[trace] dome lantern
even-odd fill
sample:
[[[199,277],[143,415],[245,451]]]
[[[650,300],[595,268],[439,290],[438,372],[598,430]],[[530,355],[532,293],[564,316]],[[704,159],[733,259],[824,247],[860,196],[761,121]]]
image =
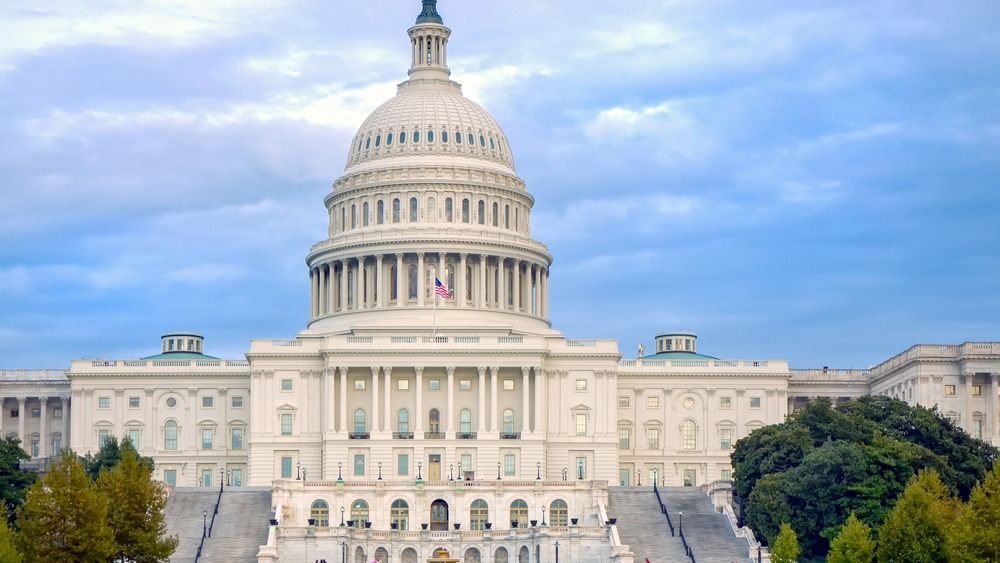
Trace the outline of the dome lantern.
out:
[[[416,22],[408,31],[411,42],[411,66],[409,73],[411,80],[441,80],[448,81],[451,74],[447,64],[447,47],[451,32],[449,28],[443,25],[443,20],[436,10],[436,0],[423,0],[423,9]]]

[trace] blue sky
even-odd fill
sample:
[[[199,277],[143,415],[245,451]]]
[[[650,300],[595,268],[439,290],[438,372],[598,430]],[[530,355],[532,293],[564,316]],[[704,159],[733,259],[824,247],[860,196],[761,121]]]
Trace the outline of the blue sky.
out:
[[[794,367],[867,367],[915,344],[1000,339],[1000,5],[995,2],[652,1],[486,2],[442,0],[439,9],[454,32],[449,52],[454,78],[499,120],[512,143],[519,172],[534,196],[533,231],[555,254],[551,293],[553,323],[571,338],[617,338],[626,355],[661,330],[696,330],[702,352],[729,358],[788,358]],[[306,250],[326,234],[322,198],[343,168],[348,143],[359,123],[403,81],[410,57],[405,31],[419,11],[419,1],[151,0],[140,2],[55,0],[0,6],[0,368],[64,367],[77,357],[135,357],[156,352],[160,333],[178,328],[203,332],[208,353],[240,358],[251,338],[289,338],[304,327],[308,305]]]

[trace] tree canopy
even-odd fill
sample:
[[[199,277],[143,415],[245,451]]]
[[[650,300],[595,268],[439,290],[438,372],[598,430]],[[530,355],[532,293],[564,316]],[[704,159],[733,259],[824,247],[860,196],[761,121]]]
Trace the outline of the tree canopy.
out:
[[[31,458],[21,447],[20,439],[15,438],[0,439],[0,501],[3,505],[4,513],[8,522],[13,523],[15,519],[15,511],[23,503],[27,489],[37,479],[35,474],[21,469],[20,463]]]
[[[737,443],[732,458],[734,469],[734,490],[741,502],[746,523],[769,544],[775,540],[784,521],[797,531],[804,557],[821,557],[827,553],[830,543],[852,513],[873,530],[881,525],[910,480],[924,469],[934,469],[946,491],[968,497],[976,483],[993,465],[998,453],[995,448],[973,438],[930,410],[883,397],[864,397],[833,408],[829,401],[821,399],[790,415],[784,423],[759,429]]]
[[[782,523],[778,534],[773,543],[771,551],[771,559],[772,563],[796,563],[800,553],[800,546],[799,546],[796,533],[788,523]]]
[[[103,442],[97,454],[88,454],[84,459],[87,473],[95,482],[103,471],[113,468],[121,462],[124,452],[129,451],[135,453],[140,464],[146,467],[151,473],[154,466],[153,458],[139,456],[134,446],[126,436],[120,442],[116,437],[112,436]]]
[[[110,560],[116,562],[158,563],[168,561],[178,542],[176,537],[165,537],[166,527],[164,512],[167,500],[166,493],[160,484],[151,479],[152,470],[141,462],[140,457],[134,449],[127,447],[122,450],[121,461],[111,469],[103,471],[97,481],[97,489],[109,500],[108,522],[114,533],[116,552]]]
[[[871,536],[871,530],[852,513],[838,534],[831,543],[830,550],[826,560],[827,563],[870,563],[874,561],[876,545]]]

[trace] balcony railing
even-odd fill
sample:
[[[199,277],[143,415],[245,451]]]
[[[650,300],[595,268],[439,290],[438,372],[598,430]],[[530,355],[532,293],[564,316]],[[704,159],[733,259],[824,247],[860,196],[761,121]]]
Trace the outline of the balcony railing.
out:
[[[349,438],[353,440],[366,440],[370,439],[370,432],[349,432]]]
[[[433,439],[442,440],[446,438],[446,434],[443,432],[424,432],[424,439]]]
[[[414,432],[393,432],[393,438],[396,439],[406,440],[410,440],[414,439]]]
[[[456,434],[456,438],[460,440],[473,440],[477,439],[477,432],[460,432]]]
[[[500,434],[500,440],[517,440],[521,439],[521,432],[504,432]]]

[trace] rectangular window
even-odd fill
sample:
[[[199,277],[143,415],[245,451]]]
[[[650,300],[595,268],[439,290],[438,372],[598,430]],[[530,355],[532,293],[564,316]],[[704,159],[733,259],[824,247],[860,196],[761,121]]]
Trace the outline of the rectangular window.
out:
[[[504,379],[503,382],[503,390],[508,391],[513,391],[515,388],[515,383],[513,379]]]
[[[236,450],[242,450],[242,441],[243,433],[242,428],[231,428],[231,449]]]
[[[286,436],[292,436],[292,414],[281,414],[281,435]]]
[[[409,476],[409,454],[399,454],[397,457],[397,476]]]
[[[202,472],[201,482],[203,487],[212,487],[212,481],[213,471],[210,469],[203,469]]]
[[[32,440],[30,445],[31,455],[33,457],[39,457],[40,453],[39,444],[39,440]]]
[[[728,428],[720,429],[720,449],[725,450],[730,450],[732,447],[732,429]]]
[[[31,418],[40,418],[41,416],[41,409],[39,408],[32,408],[31,411]]]
[[[975,397],[981,397],[982,395],[982,386],[978,384],[973,384],[972,387],[972,395]]]
[[[11,419],[12,418],[18,418],[19,416],[19,410],[17,409],[12,409],[10,412]]]
[[[472,454],[464,453],[460,457],[462,473],[474,472],[474,470]]]
[[[354,454],[354,476],[364,477],[366,473],[365,470],[365,454]]]
[[[731,479],[731,470],[725,469],[721,471],[721,480],[726,481],[732,480]]]
[[[972,435],[977,439],[982,440],[983,434],[983,422],[981,418],[977,418],[973,420],[973,430]]]
[[[732,398],[730,397],[720,397],[720,408],[725,409],[730,409],[732,406]]]
[[[210,396],[203,396],[202,399],[202,407],[205,408],[213,408],[214,406],[214,398]]]
[[[128,429],[128,438],[133,447],[137,449],[140,447],[140,433],[139,429]]]
[[[576,414],[575,417],[575,427],[577,436],[587,436],[587,416],[584,414]]]
[[[133,396],[128,398],[128,404],[129,408],[139,408],[140,406],[140,397],[136,396]]]
[[[280,458],[281,466],[281,471],[280,469],[281,478],[288,479],[292,478],[292,458],[287,456]]]
[[[55,418],[62,418],[62,409],[60,408],[56,408],[52,410],[52,417]]]
[[[575,382],[575,387],[576,391],[586,391],[587,389],[587,380],[583,379],[577,379]]]
[[[658,408],[660,403],[659,402],[659,396],[648,396],[647,399],[647,408]]]
[[[102,446],[108,441],[110,434],[110,430],[98,430],[98,445]]]
[[[428,382],[428,389],[432,391],[435,391],[440,390],[440,380],[438,379],[430,379]]]
[[[944,388],[944,392],[945,396],[955,396],[956,394],[956,386],[954,385],[945,385]]]
[[[409,380],[407,379],[399,379],[401,380],[397,380],[397,389],[401,391],[408,391],[409,389]]]
[[[167,469],[169,470],[164,470],[163,474],[165,483],[170,486],[176,486],[177,478],[177,471],[173,469]]]
[[[211,450],[213,446],[213,430],[209,429],[202,429],[202,450]]]
[[[109,409],[110,407],[110,397],[99,397],[98,402],[98,408],[103,409]]]
[[[231,407],[239,409],[243,408],[243,397],[239,395],[231,397]]]
[[[508,476],[512,476],[516,475],[516,458],[515,454],[504,454],[504,474]]]
[[[656,450],[660,447],[659,443],[659,439],[660,433],[659,428],[647,428],[647,448],[649,449]]]
[[[52,454],[57,455],[62,451],[61,442],[61,437],[57,435],[52,438]]]
[[[761,406],[761,401],[760,397],[751,397],[750,400],[750,408],[760,408]]]
[[[293,379],[281,379],[281,391],[293,391]]]
[[[624,450],[630,449],[630,430],[627,428],[619,428],[619,449]]]
[[[459,383],[459,389],[463,391],[467,391],[471,390],[471,380],[469,379],[462,379]]]
[[[355,379],[354,382],[354,389],[357,391],[362,391],[366,390],[366,380],[364,379]]]
[[[576,457],[576,467],[577,477],[580,479],[586,479],[587,475],[587,457]]]
[[[619,408],[629,408],[630,406],[630,397],[628,396],[619,396],[618,400],[618,404]]]

